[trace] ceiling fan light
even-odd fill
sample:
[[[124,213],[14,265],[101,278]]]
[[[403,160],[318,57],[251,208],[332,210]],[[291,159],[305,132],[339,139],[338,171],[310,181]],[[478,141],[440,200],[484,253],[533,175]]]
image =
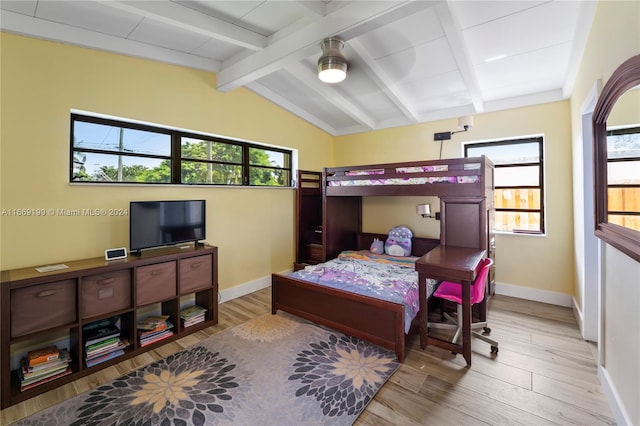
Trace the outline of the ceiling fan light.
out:
[[[330,57],[321,58],[318,63],[318,76],[320,80],[326,83],[337,83],[342,81],[346,78],[347,64],[345,61],[340,58]]]
[[[318,71],[318,76],[321,81],[328,83],[337,83],[343,81],[346,77],[346,72],[348,67],[348,63],[342,52],[344,45],[344,41],[337,37],[329,37],[321,41],[322,54],[317,63]]]

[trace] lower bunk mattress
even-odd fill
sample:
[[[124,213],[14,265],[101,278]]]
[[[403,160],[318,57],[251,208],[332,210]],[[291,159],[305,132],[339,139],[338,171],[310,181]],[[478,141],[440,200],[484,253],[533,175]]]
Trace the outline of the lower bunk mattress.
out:
[[[404,306],[404,333],[408,333],[412,322],[419,310],[418,274],[415,270],[415,262],[419,257],[401,257],[382,254],[374,254],[367,250],[359,251],[344,251],[335,259],[320,264],[308,266],[289,275],[293,278],[357,294],[400,304]],[[431,296],[440,281],[427,278],[427,298]]]

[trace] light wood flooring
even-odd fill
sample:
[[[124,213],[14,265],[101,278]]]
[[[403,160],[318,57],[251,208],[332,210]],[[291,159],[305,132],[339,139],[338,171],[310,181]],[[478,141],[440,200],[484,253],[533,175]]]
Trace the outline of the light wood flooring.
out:
[[[429,347],[422,351],[417,336],[412,337],[406,361],[384,386],[357,420],[356,425],[528,425],[567,424],[586,425],[615,424],[598,380],[595,358],[595,346],[583,341],[571,309],[496,295],[489,302],[488,320],[492,329],[491,336],[499,341],[499,354],[493,358],[487,343],[473,339],[472,367],[467,368],[461,355],[455,356],[441,349]],[[35,398],[0,411],[0,424],[5,425],[96,387],[153,361],[165,357],[220,331],[244,322],[255,316],[270,312],[270,288],[219,305],[219,324],[93,374]]]

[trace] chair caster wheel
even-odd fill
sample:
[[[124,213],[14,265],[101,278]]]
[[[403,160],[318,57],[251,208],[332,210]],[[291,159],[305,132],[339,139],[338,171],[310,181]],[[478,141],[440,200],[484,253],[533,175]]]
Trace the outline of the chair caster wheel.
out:
[[[491,332],[491,328],[487,327],[484,327],[483,330],[485,334],[490,334]]]
[[[498,346],[491,346],[491,353],[493,354],[497,354],[499,349],[498,350]]]

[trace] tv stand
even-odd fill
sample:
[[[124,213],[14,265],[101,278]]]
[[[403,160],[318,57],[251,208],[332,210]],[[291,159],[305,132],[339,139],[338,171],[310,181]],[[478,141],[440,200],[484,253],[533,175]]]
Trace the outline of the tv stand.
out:
[[[69,268],[48,272],[40,273],[33,267],[0,272],[0,291],[0,407],[3,409],[158,347],[194,332],[218,323],[218,247],[201,244],[196,247],[169,247],[132,254],[117,263],[105,261],[104,257],[64,262]],[[53,380],[22,391],[17,373],[21,358],[26,357],[28,351],[55,344],[60,348],[67,348],[71,357],[71,374]],[[115,317],[119,318],[121,337],[130,343],[123,355],[91,367],[87,366],[84,359],[83,328],[89,323]],[[152,312],[169,316],[174,335],[160,341],[142,347],[138,338],[136,324]],[[207,310],[203,322],[184,328],[180,318],[180,311],[195,303]]]

